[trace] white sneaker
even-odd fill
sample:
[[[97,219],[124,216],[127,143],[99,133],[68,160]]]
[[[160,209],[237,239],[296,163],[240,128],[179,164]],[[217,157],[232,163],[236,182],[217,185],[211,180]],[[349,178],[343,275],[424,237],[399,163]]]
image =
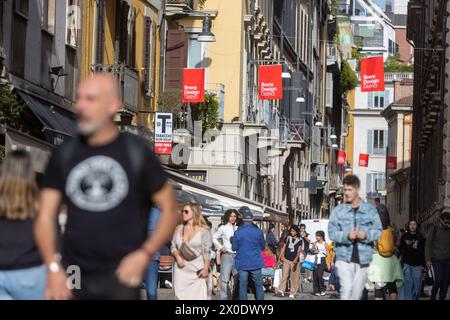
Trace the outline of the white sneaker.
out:
[[[166,288],[171,289],[173,288],[173,286],[171,282],[167,280],[165,280],[165,284],[164,282]]]
[[[295,299],[295,295],[290,294],[289,297],[290,298]]]
[[[326,292],[324,291],[320,293],[321,296],[325,296],[326,294]]]
[[[284,292],[280,291],[282,290],[277,290],[276,294],[275,295],[280,297],[284,297]]]
[[[320,296],[320,293],[316,293],[313,295],[317,296]]]

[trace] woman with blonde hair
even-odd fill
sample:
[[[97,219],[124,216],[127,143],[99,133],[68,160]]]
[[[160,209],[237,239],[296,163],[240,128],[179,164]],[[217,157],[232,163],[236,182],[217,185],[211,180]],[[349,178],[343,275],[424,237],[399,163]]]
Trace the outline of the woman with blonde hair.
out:
[[[176,229],[172,241],[171,251],[176,260],[174,271],[174,285],[175,295],[178,300],[207,300],[211,298],[212,280],[209,268],[210,264],[210,255],[212,243],[211,234],[208,226],[201,213],[201,209],[199,205],[194,203],[187,203],[183,206],[182,215],[182,223]]]
[[[0,166],[0,300],[34,300],[43,299],[46,279],[46,271],[35,243],[33,229],[33,222],[38,210],[38,196],[39,192],[29,154],[25,151],[16,150],[9,153]]]

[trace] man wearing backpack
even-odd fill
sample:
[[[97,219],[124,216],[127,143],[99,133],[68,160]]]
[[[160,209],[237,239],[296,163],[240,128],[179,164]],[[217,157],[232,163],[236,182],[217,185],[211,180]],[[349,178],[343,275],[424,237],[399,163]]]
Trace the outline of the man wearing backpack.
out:
[[[356,175],[348,175],[343,180],[346,203],[340,205],[334,209],[330,217],[328,231],[330,239],[335,245],[334,249],[336,256],[336,268],[340,283],[340,292],[341,300],[360,300],[367,278],[369,265],[372,260],[374,241],[378,240],[381,234],[382,228],[381,222],[377,211],[373,205],[362,202],[359,196],[360,181]]]
[[[80,136],[65,143],[53,153],[42,181],[40,211],[35,224],[36,241],[48,271],[45,295],[47,299],[139,299],[139,288],[148,265],[157,251],[170,239],[178,219],[176,200],[173,190],[168,183],[164,171],[149,147],[136,136],[120,133],[114,119],[122,104],[119,84],[111,75],[97,74],[80,83],[77,94],[76,111]],[[68,206],[68,218],[63,239],[63,249],[60,256],[56,248],[56,216],[62,201]],[[159,207],[161,212],[159,222],[151,237],[147,237],[148,215],[152,206]],[[68,288],[65,267],[80,271],[80,285]]]
[[[435,301],[438,290],[439,290],[439,300],[446,300],[448,289],[450,282],[450,213],[449,209],[444,209],[440,216],[439,225],[433,225],[429,230],[425,246],[425,260],[428,268],[433,268],[434,274],[434,281],[430,299]]]

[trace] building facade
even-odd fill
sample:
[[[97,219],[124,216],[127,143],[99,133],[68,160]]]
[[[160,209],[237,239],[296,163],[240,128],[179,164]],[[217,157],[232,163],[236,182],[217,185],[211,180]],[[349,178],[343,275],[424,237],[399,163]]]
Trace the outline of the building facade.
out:
[[[396,229],[404,228],[409,221],[410,205],[410,172],[411,158],[412,136],[412,122],[413,80],[404,80],[395,82],[394,87],[394,102],[381,112],[388,124],[388,142],[387,155],[391,160],[387,166],[386,173],[386,205],[390,213],[392,226]]]
[[[414,60],[415,68],[414,80],[413,121],[413,141],[411,167],[411,204],[410,217],[415,218],[426,228],[437,221],[441,211],[450,206],[450,179],[449,170],[450,162],[448,149],[449,143],[449,111],[448,107],[450,100],[447,90],[449,84],[447,75],[450,67],[448,61],[450,54],[448,47],[449,37],[448,31],[449,25],[447,14],[450,10],[450,1],[443,0],[425,1],[415,0],[409,2],[407,37],[414,44],[415,50]]]
[[[1,80],[2,86],[6,86],[17,100],[27,106],[20,112],[21,122],[20,126],[16,127],[17,131],[6,129],[4,135],[6,151],[10,150],[13,146],[24,147],[31,151],[35,168],[42,173],[53,147],[59,145],[75,134],[77,130],[72,109],[76,85],[79,79],[82,52],[81,47],[81,24],[80,20],[83,12],[81,1],[75,0],[60,1],[50,0],[29,1],[25,0],[9,0],[1,3]]]

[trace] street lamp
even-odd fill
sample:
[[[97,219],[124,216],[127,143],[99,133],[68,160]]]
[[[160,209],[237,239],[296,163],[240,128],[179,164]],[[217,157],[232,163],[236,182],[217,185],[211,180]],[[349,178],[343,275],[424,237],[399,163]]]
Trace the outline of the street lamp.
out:
[[[282,78],[285,79],[290,79],[291,77],[291,75],[287,66],[283,63],[282,68]]]
[[[302,90],[300,91],[299,92],[297,99],[296,97],[296,102],[300,103],[304,103],[305,102],[305,98],[303,92],[303,90]]]
[[[198,36],[197,41],[202,42],[215,42],[216,40],[215,36],[211,31],[212,21],[210,16],[206,16],[203,21],[202,31]]]

